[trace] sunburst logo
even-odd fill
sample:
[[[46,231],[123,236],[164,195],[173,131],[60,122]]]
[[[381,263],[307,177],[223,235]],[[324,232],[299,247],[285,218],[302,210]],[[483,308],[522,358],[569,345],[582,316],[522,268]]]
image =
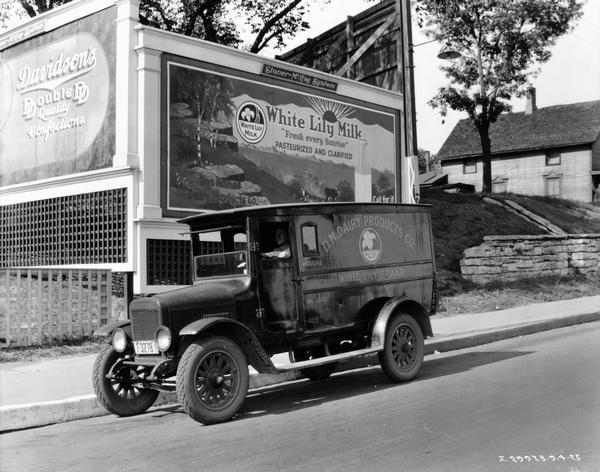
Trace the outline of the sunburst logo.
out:
[[[332,123],[335,123],[341,119],[351,117],[355,110],[350,106],[316,97],[307,97],[306,100],[315,111],[321,115],[324,121]]]

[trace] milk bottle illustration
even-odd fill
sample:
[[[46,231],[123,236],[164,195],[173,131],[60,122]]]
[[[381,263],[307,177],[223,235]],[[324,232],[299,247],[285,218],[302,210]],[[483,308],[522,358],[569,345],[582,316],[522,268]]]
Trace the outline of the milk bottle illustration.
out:
[[[360,202],[371,202],[372,184],[371,168],[368,162],[367,153],[367,142],[364,140],[360,140],[360,150],[358,156],[358,161],[355,167],[355,201]]]

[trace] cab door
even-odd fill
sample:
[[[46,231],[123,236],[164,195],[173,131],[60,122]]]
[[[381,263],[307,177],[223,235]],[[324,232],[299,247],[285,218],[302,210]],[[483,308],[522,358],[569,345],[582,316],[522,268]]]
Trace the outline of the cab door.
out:
[[[303,312],[302,329],[306,335],[321,334],[345,328],[352,329],[360,322],[359,315],[360,310],[367,300],[364,286],[357,277],[356,263],[350,264],[342,258],[350,257],[353,243],[347,244],[347,251],[340,251],[332,248],[333,234],[338,235],[338,225],[334,226],[334,216],[329,214],[307,214],[296,217],[297,249],[300,271],[300,286]]]
[[[257,277],[259,290],[259,302],[263,312],[263,328],[270,332],[283,334],[296,333],[300,328],[300,321],[302,310],[301,285],[298,267],[298,255],[295,240],[295,234],[293,226],[293,219],[289,217],[260,218],[256,223],[255,233],[258,241],[258,252],[256,256]],[[280,246],[275,236],[283,228],[287,234],[288,253],[279,250]]]
[[[338,316],[340,309],[340,295],[336,289],[338,273],[333,268],[329,255],[321,243],[331,231],[331,216],[319,214],[299,215],[295,220],[296,240],[296,251],[298,255],[299,278],[298,295],[301,299],[302,309],[301,329],[307,334],[314,333],[323,333],[340,327],[340,320]]]

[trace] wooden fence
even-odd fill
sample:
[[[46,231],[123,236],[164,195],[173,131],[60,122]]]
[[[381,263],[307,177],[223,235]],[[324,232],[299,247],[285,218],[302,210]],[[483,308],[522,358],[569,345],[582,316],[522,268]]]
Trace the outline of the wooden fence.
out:
[[[91,335],[95,329],[111,321],[111,284],[112,274],[110,270],[104,270],[7,268],[0,270],[0,347],[41,345],[59,341],[80,339]]]

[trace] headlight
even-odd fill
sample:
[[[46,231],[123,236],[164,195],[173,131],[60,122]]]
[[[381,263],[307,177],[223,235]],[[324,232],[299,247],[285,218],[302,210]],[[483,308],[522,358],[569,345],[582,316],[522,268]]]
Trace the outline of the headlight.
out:
[[[158,347],[159,351],[163,352],[167,351],[171,344],[172,338],[170,330],[166,327],[159,327],[156,333],[156,340]]]
[[[125,351],[127,347],[128,341],[126,333],[121,328],[117,328],[113,333],[112,338],[112,345],[115,351],[120,353]]]

